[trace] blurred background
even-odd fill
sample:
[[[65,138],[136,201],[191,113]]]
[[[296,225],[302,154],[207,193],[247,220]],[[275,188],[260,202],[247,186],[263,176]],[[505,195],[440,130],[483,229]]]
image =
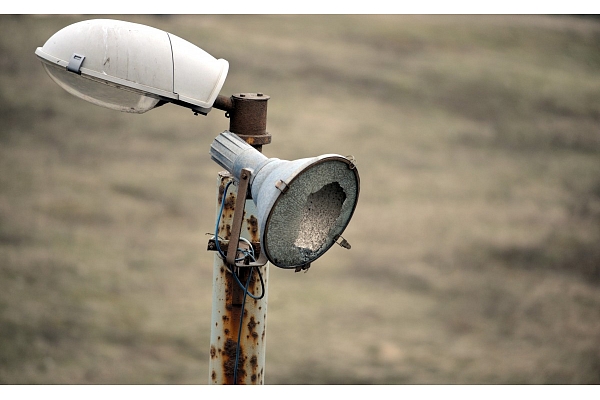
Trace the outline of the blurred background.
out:
[[[233,15],[101,16],[129,20],[169,31],[230,62],[230,73],[221,94],[261,92],[271,95],[267,128],[274,140],[263,149],[266,156],[292,160],[329,153],[355,156],[361,177],[361,194],[356,212],[344,236],[352,245],[350,252],[335,245],[304,274],[270,267],[265,384],[600,384],[600,19],[570,16]],[[142,115],[119,113],[81,101],[58,87],[46,74],[33,52],[63,26],[97,16],[1,16],[0,21],[0,384],[207,384],[208,372],[213,253],[205,250],[215,222],[217,166],[208,155],[211,141],[229,125],[221,110],[197,117],[190,110],[169,104]]]

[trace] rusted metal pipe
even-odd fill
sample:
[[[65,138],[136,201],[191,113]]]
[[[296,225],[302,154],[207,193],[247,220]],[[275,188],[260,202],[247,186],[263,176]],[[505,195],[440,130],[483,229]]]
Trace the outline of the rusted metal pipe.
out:
[[[235,94],[230,97],[219,95],[212,107],[226,111],[226,115],[230,120],[230,124],[229,131],[233,132],[258,150],[262,151],[262,146],[271,142],[271,135],[266,131],[267,115],[267,104],[270,96],[260,93],[241,93]]]
[[[214,258],[209,375],[209,384],[264,384],[269,262],[260,267],[234,267],[216,251]],[[270,143],[271,137],[266,130],[267,104],[269,97],[261,93],[244,93],[227,97],[218,95],[213,107],[223,110],[230,119],[230,131],[236,134],[258,150],[262,151],[262,145]],[[231,238],[238,186],[231,185],[229,192],[225,193],[226,185],[234,180],[228,172],[220,172],[217,184],[217,218],[220,222],[217,229],[218,235],[213,242],[209,242],[209,250],[213,250],[221,239],[224,243]],[[260,234],[256,207],[252,199],[246,199],[244,216],[239,235],[260,248]],[[238,282],[249,283],[248,292],[258,295],[264,290],[264,297],[257,299],[246,296],[244,302],[244,290]],[[222,213],[219,217],[223,196],[226,196]],[[262,284],[256,269],[260,269],[262,276]]]
[[[219,94],[215,100],[213,107],[223,111],[229,112],[233,110],[233,103],[231,97],[227,97]]]
[[[264,290],[264,296],[258,300],[248,297],[244,300],[244,292],[231,273],[237,273],[239,281],[245,284],[252,268],[239,268],[235,272],[217,252],[214,257],[210,352],[209,371],[209,384],[264,384],[264,378],[269,264],[260,267],[264,287],[255,271],[250,278],[248,291],[258,296]],[[225,203],[218,230],[219,237],[225,241],[230,239],[237,193],[235,188],[232,184],[226,195]],[[258,223],[256,209],[253,201],[248,199],[245,206],[246,212],[240,235],[255,244],[259,241]],[[229,173],[221,172],[218,179],[217,204],[217,214],[221,207],[222,196],[228,183],[233,179]],[[238,337],[240,337],[237,370],[237,382],[234,382]]]

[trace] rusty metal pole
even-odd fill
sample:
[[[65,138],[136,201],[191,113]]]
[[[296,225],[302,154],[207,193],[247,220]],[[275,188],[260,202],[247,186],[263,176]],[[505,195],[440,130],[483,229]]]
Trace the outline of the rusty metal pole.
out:
[[[244,267],[232,268],[217,252],[214,257],[209,376],[209,384],[264,384],[264,377],[269,264],[259,267],[264,286],[261,282],[258,273],[250,268]],[[262,151],[262,145],[270,143],[271,136],[266,132],[267,101],[270,97],[259,93],[235,94],[229,98],[222,96],[218,97],[213,107],[226,111],[230,121],[230,131],[236,134],[258,150]],[[208,250],[216,250],[215,240],[221,240],[221,249],[227,249],[227,242],[231,236],[237,195],[237,186],[230,185],[226,195],[223,191],[234,178],[227,172],[220,172],[217,181],[217,218],[218,220],[223,197],[226,196],[218,230],[219,237],[209,243]],[[246,199],[245,212],[240,236],[248,240],[255,248],[260,249],[260,238],[256,208],[252,199]],[[245,285],[249,281],[248,292],[258,297],[264,289],[264,296],[258,300],[247,296],[244,301],[244,289],[240,287],[232,273],[237,273],[239,281]]]

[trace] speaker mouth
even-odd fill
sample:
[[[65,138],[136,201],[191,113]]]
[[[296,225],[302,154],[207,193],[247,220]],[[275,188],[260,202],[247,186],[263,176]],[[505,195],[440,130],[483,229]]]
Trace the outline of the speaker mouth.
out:
[[[352,217],[357,203],[360,183],[358,173],[352,161],[338,155],[325,155],[313,159],[314,161],[295,172],[281,183],[280,193],[275,200],[266,219],[263,224],[262,247],[271,263],[281,268],[298,268],[311,263],[326,252],[344,230]]]

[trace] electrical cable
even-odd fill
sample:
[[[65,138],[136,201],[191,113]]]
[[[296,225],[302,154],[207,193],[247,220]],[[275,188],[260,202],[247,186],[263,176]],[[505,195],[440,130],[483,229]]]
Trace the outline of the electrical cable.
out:
[[[218,214],[215,229],[215,241],[217,250],[220,255],[223,259],[226,259],[226,256],[220,246],[218,232],[221,218],[223,213],[227,192],[229,187],[234,181],[229,181],[226,186],[222,196],[221,206]],[[244,241],[248,244],[251,251],[250,257],[255,261],[254,253],[254,249],[250,241],[240,236],[240,240]],[[235,261],[240,261],[244,260],[247,255],[248,257],[248,251],[238,248],[237,250],[242,252],[246,256],[240,258],[236,258]]]
[[[221,218],[224,208],[226,197],[229,187],[234,181],[229,181],[225,187],[222,197],[220,209],[217,218],[215,229],[215,241],[217,250],[220,256],[225,260],[226,256],[220,246],[218,232]],[[248,256],[255,262],[254,249],[250,241],[240,236],[240,240],[245,241],[249,246],[250,252],[240,248],[236,249],[246,256],[237,259],[235,261],[240,261],[244,259]],[[248,296],[249,296],[256,300],[259,300],[263,298],[265,294],[265,287],[263,278],[260,269],[256,268],[260,278],[262,292],[260,297],[248,292]],[[236,273],[228,268],[228,270],[234,277],[236,282],[242,290],[245,288],[241,281],[238,278]]]
[[[261,295],[257,296],[249,292],[248,291],[247,295],[256,300],[259,300],[263,298],[265,294],[265,290],[264,281],[261,273],[259,269],[257,267],[256,270],[258,273],[260,278],[261,286]],[[237,276],[238,275],[234,273],[232,274],[240,287],[240,288],[245,289],[244,285],[242,283]],[[255,266],[250,268],[255,269]]]
[[[252,259],[252,261],[256,261],[256,259],[254,253],[254,249],[251,242],[247,239],[243,237],[240,236],[239,240],[244,241],[249,247],[249,249],[247,250],[243,250],[238,248],[238,250],[242,251],[245,256],[250,256]]]
[[[236,355],[234,367],[234,371],[233,384],[237,386],[237,374],[240,352],[241,335],[242,329],[243,319],[245,311],[245,305],[246,299],[249,294],[248,289],[252,275],[253,271],[254,271],[255,267],[251,267],[246,284],[244,287],[244,294],[241,309],[240,320],[239,325],[237,342],[236,349]]]
[[[263,277],[259,267],[250,267],[249,274],[245,285],[242,283],[237,275],[236,271],[230,269],[225,262],[228,271],[232,274],[237,283],[244,291],[238,333],[236,348],[236,355],[234,367],[233,385],[237,385],[237,375],[241,346],[241,338],[243,319],[245,311],[245,304],[248,296],[256,300],[262,299],[265,295],[265,286]],[[222,259],[226,261],[226,255],[220,247],[218,232],[221,218],[223,213],[226,197],[229,187],[233,181],[229,181],[225,187],[222,197],[220,209],[217,218],[214,237],[217,251]],[[247,238],[240,237],[239,239],[244,242],[249,246],[248,249],[237,248],[237,251],[241,252],[244,256],[235,260],[240,261],[249,257],[252,261],[256,261],[254,250],[251,242]],[[259,276],[261,284],[261,296],[256,296],[248,291],[252,275],[255,269]]]

